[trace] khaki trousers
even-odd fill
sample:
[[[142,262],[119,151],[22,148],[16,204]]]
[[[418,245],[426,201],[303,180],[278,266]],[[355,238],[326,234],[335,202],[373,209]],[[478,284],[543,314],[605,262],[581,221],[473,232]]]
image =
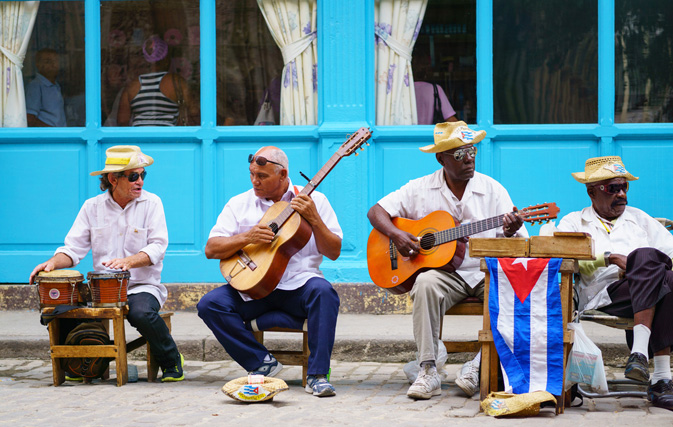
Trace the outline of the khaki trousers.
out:
[[[467,297],[476,297],[483,300],[484,292],[484,279],[472,289],[459,274],[446,272],[442,270],[433,269],[419,274],[410,293],[413,303],[413,310],[412,315],[414,336],[419,356],[419,361],[435,361],[438,354],[438,345],[440,325],[447,310]]]

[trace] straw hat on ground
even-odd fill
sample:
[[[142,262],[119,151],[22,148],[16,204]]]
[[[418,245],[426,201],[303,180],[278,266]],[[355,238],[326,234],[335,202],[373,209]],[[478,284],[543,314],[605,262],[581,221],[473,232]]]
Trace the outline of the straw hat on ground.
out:
[[[632,175],[626,170],[620,156],[605,156],[603,157],[597,157],[586,160],[585,165],[585,171],[572,173],[572,176],[579,182],[585,184],[616,178],[624,178],[628,181],[640,179]]]
[[[106,150],[106,158],[105,167],[103,170],[93,172],[89,175],[94,176],[100,175],[105,173],[126,171],[148,166],[154,163],[153,158],[147,155],[142,153],[139,147],[131,145],[121,145],[111,147]]]
[[[449,122],[436,124],[434,131],[434,144],[422,147],[420,147],[420,150],[427,153],[439,153],[466,145],[475,144],[483,140],[486,135],[486,131],[475,131],[468,128],[465,122],[460,121],[456,122]]]
[[[515,394],[500,392],[492,392],[481,402],[481,406],[486,415],[498,417],[505,416],[515,416],[519,417],[534,416],[538,415],[540,408],[542,402],[550,401],[557,402],[554,396],[550,393],[546,391],[537,391],[533,392],[520,394]]]
[[[264,377],[263,384],[249,384],[247,376],[227,382],[222,388],[222,391],[228,396],[236,400],[249,403],[256,403],[272,399],[277,394],[290,388],[287,385],[283,380],[271,377]]]

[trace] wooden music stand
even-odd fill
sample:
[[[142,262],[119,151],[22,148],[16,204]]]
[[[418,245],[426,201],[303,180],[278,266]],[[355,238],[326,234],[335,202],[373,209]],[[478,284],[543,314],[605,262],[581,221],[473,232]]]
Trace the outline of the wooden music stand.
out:
[[[514,258],[522,257],[541,258],[563,258],[560,269],[561,277],[560,289],[561,293],[564,338],[564,356],[563,363],[564,369],[563,390],[565,386],[565,368],[574,337],[572,331],[567,329],[567,323],[572,320],[572,285],[573,275],[577,270],[577,260],[593,260],[593,242],[590,235],[583,233],[557,232],[552,236],[535,236],[528,239],[520,238],[478,238],[470,239],[470,257],[491,257]],[[481,259],[481,270],[485,272],[484,295],[483,328],[479,333],[482,354],[481,363],[480,400],[484,400],[490,392],[497,390],[499,360],[493,339],[490,322],[490,315],[488,307],[490,279],[486,261]],[[557,400],[556,414],[563,413],[566,398],[564,389],[561,396]]]

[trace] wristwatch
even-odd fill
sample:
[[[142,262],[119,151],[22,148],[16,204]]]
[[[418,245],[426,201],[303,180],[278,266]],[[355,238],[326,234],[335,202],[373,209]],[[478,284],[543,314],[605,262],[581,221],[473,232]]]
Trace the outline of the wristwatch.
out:
[[[609,258],[611,254],[611,252],[610,251],[606,251],[604,252],[604,256],[605,266],[608,267],[610,265]]]

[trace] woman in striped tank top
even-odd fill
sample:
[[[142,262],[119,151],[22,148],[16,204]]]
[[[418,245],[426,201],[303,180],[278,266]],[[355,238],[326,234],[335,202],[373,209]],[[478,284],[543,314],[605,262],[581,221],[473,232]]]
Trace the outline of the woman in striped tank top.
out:
[[[117,120],[118,126],[178,126],[179,105],[178,107],[179,95],[181,91],[183,101],[189,108],[189,114],[190,118],[194,116],[186,82],[180,75],[160,70],[165,70],[169,67],[168,46],[159,36],[153,36],[146,40],[143,46],[143,53],[146,60],[152,64],[152,72],[140,75],[138,80],[129,83],[122,94],[119,105]]]

